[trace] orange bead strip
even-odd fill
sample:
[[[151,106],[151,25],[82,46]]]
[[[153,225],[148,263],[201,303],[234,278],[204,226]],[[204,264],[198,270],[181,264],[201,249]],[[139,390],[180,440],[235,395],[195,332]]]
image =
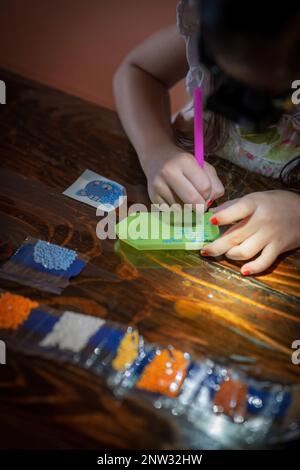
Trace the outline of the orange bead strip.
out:
[[[179,393],[184,380],[186,376],[189,364],[189,360],[183,352],[175,349],[166,349],[159,351],[151,363],[147,366],[146,366],[142,375],[136,385],[137,388],[147,390],[151,392],[158,393],[171,397],[176,397]]]
[[[215,394],[214,404],[220,412],[225,414],[229,416],[234,416],[238,415],[244,417],[246,413],[246,405],[247,389],[246,385],[238,380],[234,380],[230,378],[221,383],[219,391]]]
[[[32,309],[38,307],[38,303],[31,300],[25,297],[18,295],[12,294],[7,292],[0,295],[0,329],[15,329],[25,321],[29,315]]]

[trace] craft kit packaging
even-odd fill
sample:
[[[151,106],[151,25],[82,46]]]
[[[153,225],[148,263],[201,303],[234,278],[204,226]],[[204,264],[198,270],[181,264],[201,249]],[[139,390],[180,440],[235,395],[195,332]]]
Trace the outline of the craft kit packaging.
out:
[[[102,324],[104,320],[92,316],[86,315],[76,312],[68,311],[64,311],[52,328],[39,343],[40,352],[45,355],[49,355],[58,357],[62,360],[66,360],[73,363],[78,363],[77,358],[87,345],[90,338],[99,328]]]
[[[187,362],[181,369],[180,379],[175,382],[176,388],[172,389],[174,382],[170,374],[171,380],[167,379],[164,372],[155,374],[155,369],[150,385],[145,380],[151,371],[147,370],[154,362],[163,349],[157,348],[146,350],[144,357],[129,370],[117,390],[117,395],[121,397],[125,395],[149,402],[157,409],[168,412],[173,416],[185,417],[194,428],[195,433],[205,433],[220,442],[223,446],[239,448],[263,446],[284,440],[284,436],[294,438],[299,435],[299,400],[295,401],[300,391],[300,386],[283,386],[271,383],[261,383],[253,379],[246,378],[243,372],[206,360],[199,362],[192,362],[188,354],[184,353]]]
[[[197,394],[203,383],[208,376],[210,371],[213,366],[213,362],[210,360],[206,360],[195,362],[191,360],[184,380],[181,388],[177,396],[172,398],[161,395],[153,402],[155,408],[169,410],[173,416],[179,416],[184,415],[191,404],[194,401]]]
[[[42,290],[57,294],[60,294],[69,284],[70,278],[79,275],[88,262],[89,258],[73,250],[30,237],[27,237],[24,242],[8,261],[0,267],[0,277],[6,279],[10,280]]]
[[[138,396],[142,396],[147,400],[154,404],[160,396],[167,397],[174,397],[178,395],[186,377],[191,361],[189,354],[178,350],[170,346],[164,348],[154,345],[145,345],[132,365],[123,373],[123,377],[119,377],[118,386],[116,390],[116,396],[123,397],[129,393]]]
[[[280,424],[289,407],[290,401],[290,387],[269,383],[261,383],[251,378],[246,377],[241,371],[214,364],[213,367],[208,368],[203,376],[196,393],[185,405],[184,413],[188,420],[195,428],[221,442],[223,446],[230,448],[241,448],[257,446],[264,446],[277,436],[277,440],[283,440],[284,430]],[[179,410],[182,403],[182,396],[179,400]],[[178,409],[177,402],[174,409]]]
[[[48,351],[41,351],[40,343],[49,332],[53,329],[55,324],[58,322],[60,317],[59,313],[45,305],[39,305],[37,308],[33,309],[28,317],[22,325],[16,330],[15,334],[11,339],[14,349],[24,352],[27,354],[41,355],[53,357],[56,354],[47,354]],[[57,356],[56,360],[63,360],[62,356]]]
[[[75,362],[81,366],[94,372],[95,374],[97,369],[99,374],[101,371],[100,363],[105,360],[110,353],[110,348],[112,347],[117,348],[117,345],[124,334],[125,330],[121,325],[117,325],[102,319],[98,329],[90,337],[84,347],[75,357]]]
[[[163,347],[149,344],[145,344],[137,329],[76,312],[65,311],[61,313],[44,305],[18,295],[0,292],[0,306],[2,306],[2,329],[0,333],[10,347],[25,353],[53,359],[59,362],[69,361],[83,367],[104,378],[119,399],[128,396],[146,402],[161,410],[183,419],[194,429],[195,443],[197,434],[203,433],[217,441],[225,448],[261,447],[286,440],[294,439],[300,435],[300,385],[282,385],[271,382],[262,382],[245,375],[243,371],[224,364],[219,364],[211,360],[192,361],[190,355],[171,346]],[[17,312],[18,301],[28,307],[22,318],[11,319],[8,313]],[[14,307],[9,310],[9,301]]]
[[[114,374],[122,373],[124,371],[129,367],[137,356],[139,351],[139,335],[137,330],[131,327],[126,328],[115,324],[107,324],[106,326],[108,332],[106,341],[102,343],[102,349],[92,367],[93,371],[98,374],[103,374],[108,378]]]
[[[140,358],[144,356],[145,347],[144,340],[136,328],[129,326],[126,330],[119,343],[117,350],[114,351],[110,358],[109,366],[107,360],[105,361],[107,365],[105,370],[108,378],[108,385],[113,388],[118,387],[122,381],[124,376],[126,376],[132,367],[134,363],[139,362]]]
[[[137,330],[131,327],[126,327],[113,322],[105,322],[90,340],[86,348],[82,353],[80,360],[81,364],[84,360],[84,366],[89,369],[94,373],[98,375],[105,376],[108,382],[114,376],[122,373],[133,361],[137,357],[139,346],[139,335]],[[114,384],[110,382],[110,387]]]
[[[21,330],[24,324],[30,316],[33,310],[39,308],[39,304],[38,302],[21,295],[13,294],[9,292],[0,290],[0,335],[1,339],[5,340],[6,344],[12,346],[17,346],[18,342],[17,337],[23,338],[28,335],[28,330]]]
[[[7,345],[17,351],[27,354],[55,357],[56,360],[67,360],[64,354],[57,354],[55,350],[42,349],[40,344],[44,339],[53,330],[55,325],[60,319],[60,313],[46,305],[40,304],[37,302],[31,302],[30,299],[26,299],[34,305],[16,328],[6,328],[5,330],[1,330],[1,338],[5,339]],[[14,303],[14,309],[17,307],[16,300],[21,299],[25,300],[26,298],[15,294],[5,293],[5,295],[10,296],[11,303]],[[0,308],[1,306],[1,296],[0,298]]]

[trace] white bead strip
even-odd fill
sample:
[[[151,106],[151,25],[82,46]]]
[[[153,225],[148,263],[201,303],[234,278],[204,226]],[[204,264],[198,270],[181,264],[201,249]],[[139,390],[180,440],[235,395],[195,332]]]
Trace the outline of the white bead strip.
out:
[[[61,349],[72,351],[76,353],[82,350],[86,345],[88,341],[105,322],[104,320],[90,316],[85,315],[68,311],[66,311],[55,325],[53,329],[39,344],[43,347],[53,347],[57,346]]]

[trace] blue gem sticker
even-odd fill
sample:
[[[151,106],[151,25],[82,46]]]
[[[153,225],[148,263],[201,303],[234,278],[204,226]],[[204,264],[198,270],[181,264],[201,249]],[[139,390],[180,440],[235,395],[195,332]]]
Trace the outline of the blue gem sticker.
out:
[[[51,270],[62,270],[66,271],[72,264],[75,260],[77,256],[75,251],[39,240],[35,245],[33,255],[35,263],[41,264],[45,268]]]
[[[105,205],[109,204],[115,206],[119,199],[124,195],[123,192],[117,184],[111,181],[110,182],[103,180],[96,180],[89,183],[82,189],[76,192],[76,195],[89,198],[89,199],[100,203]]]
[[[78,201],[83,202],[96,208],[99,208],[106,212],[113,210],[121,205],[125,199],[126,195],[126,190],[121,184],[106,178],[90,170],[85,170],[81,176],[68,188],[62,193],[65,195]]]

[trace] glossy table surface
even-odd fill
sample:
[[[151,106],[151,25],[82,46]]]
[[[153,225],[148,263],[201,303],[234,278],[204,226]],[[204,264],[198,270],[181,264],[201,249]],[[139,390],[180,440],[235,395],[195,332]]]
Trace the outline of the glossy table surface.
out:
[[[7,105],[0,107],[0,239],[16,249],[28,235],[75,249],[90,256],[90,263],[80,276],[72,280],[70,286],[59,296],[0,279],[1,288],[36,299],[60,310],[69,309],[136,326],[147,341],[165,345],[169,344],[189,352],[194,356],[230,360],[240,355],[251,360],[253,374],[262,379],[271,378],[281,381],[300,382],[300,367],[291,363],[291,342],[300,337],[300,251],[286,254],[267,272],[256,277],[242,278],[239,273],[239,266],[222,258],[215,260],[201,259],[198,252],[140,252],[112,240],[100,241],[95,234],[99,220],[93,208],[62,195],[63,191],[87,168],[114,180],[127,187],[128,203],[139,202],[149,204],[145,179],[136,155],[122,130],[116,114],[110,111],[2,70],[0,77],[7,84]],[[8,423],[1,439],[1,447],[66,448],[169,448],[178,446],[178,432],[173,423],[160,413],[132,399],[119,403],[99,379],[86,372],[70,366],[59,367],[40,358],[29,358],[8,350],[6,366],[1,366],[0,397],[0,421]],[[253,191],[270,189],[281,186],[261,176],[253,175],[214,156],[213,161],[226,188],[225,199],[235,198]]]

